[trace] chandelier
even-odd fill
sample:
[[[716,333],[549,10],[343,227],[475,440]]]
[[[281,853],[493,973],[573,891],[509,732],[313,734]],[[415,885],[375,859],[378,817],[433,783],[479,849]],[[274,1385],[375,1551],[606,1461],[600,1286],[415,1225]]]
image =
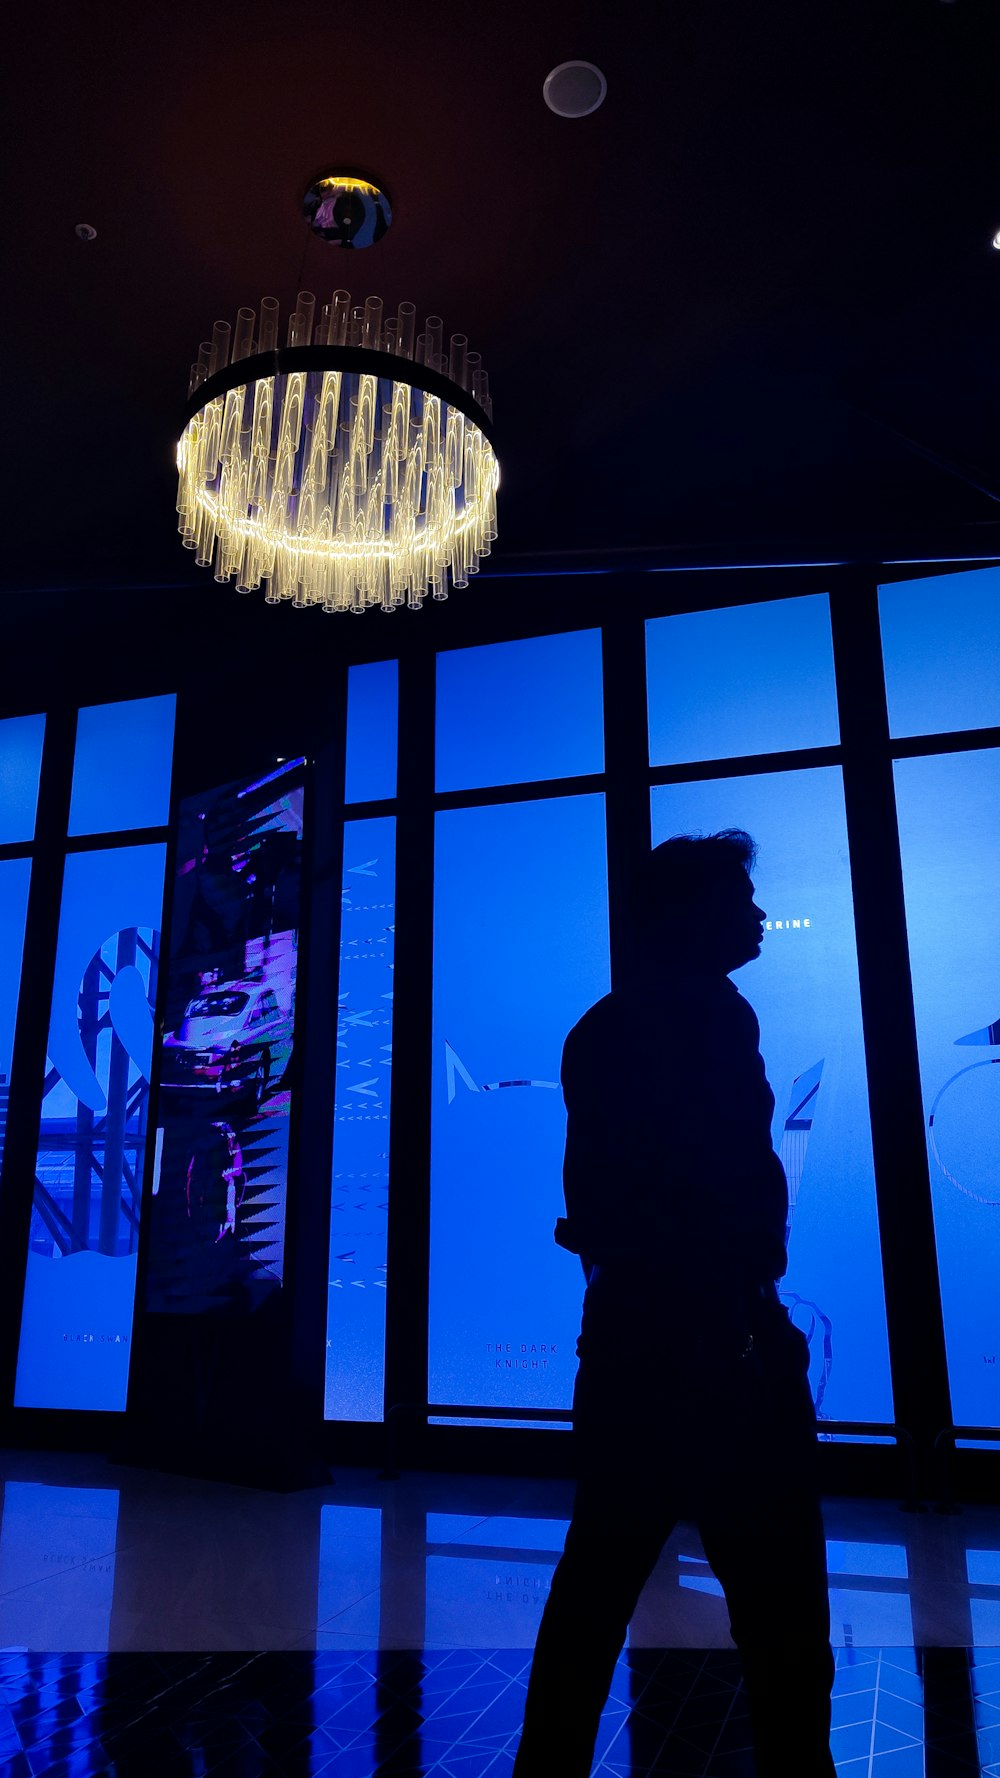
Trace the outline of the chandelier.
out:
[[[499,480],[487,374],[463,334],[452,334],[445,350],[442,318],[431,315],[417,335],[415,304],[400,302],[396,315],[386,317],[378,296],[352,306],[350,292],[339,288],[317,314],[314,294],[300,291],[283,346],[278,345],[279,304],[264,297],[259,312],[241,307],[234,329],[219,320],[192,367],[185,425],[177,447],[179,531],[200,566],[214,565],[215,579],[248,593],[264,584],[266,602],[360,613],[370,607],[419,609],[427,594],[438,601],[467,584],[496,537],[496,493]]]

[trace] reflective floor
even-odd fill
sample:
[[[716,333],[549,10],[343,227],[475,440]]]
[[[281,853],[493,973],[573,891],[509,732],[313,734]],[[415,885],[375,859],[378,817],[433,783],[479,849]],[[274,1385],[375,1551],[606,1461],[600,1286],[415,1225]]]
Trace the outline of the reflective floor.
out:
[[[99,1457],[6,1453],[0,1545],[0,1772],[19,1778],[49,1773],[202,1775],[432,1773],[505,1778],[513,1764],[534,1637],[572,1508],[572,1483],[416,1473],[385,1483],[373,1471],[341,1469],[327,1487],[284,1496],[116,1466]],[[1000,1771],[1000,1509],[968,1505],[956,1516],[903,1513],[895,1501],[831,1498],[824,1502],[836,1668],[833,1744],[838,1770],[887,1778]],[[682,1523],[671,1538],[637,1608],[604,1716],[595,1772],[752,1778],[744,1697],[723,1598],[692,1525]],[[795,1621],[795,1576],[788,1575],[789,1615]]]

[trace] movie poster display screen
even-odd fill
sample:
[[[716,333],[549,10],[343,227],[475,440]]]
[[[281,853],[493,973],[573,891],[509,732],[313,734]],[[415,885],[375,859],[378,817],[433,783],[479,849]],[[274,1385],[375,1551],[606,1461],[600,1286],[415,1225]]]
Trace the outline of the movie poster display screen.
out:
[[[255,781],[231,783],[181,801],[178,812],[178,844],[168,963],[164,1030],[160,1042],[159,1108],[147,1278],[147,1308],[156,1313],[248,1313],[260,1307],[282,1284],[296,979],[301,895],[301,851],[304,761],[298,759]]]

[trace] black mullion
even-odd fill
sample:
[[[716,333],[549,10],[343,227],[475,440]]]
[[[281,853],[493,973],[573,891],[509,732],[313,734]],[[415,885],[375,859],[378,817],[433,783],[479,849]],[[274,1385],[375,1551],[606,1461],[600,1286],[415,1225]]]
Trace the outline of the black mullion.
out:
[[[744,756],[653,767],[649,775],[652,785],[703,781],[839,765],[842,759],[842,748],[838,746],[823,747]]]
[[[929,1460],[935,1435],[951,1418],[946,1356],[905,917],[904,897],[875,578],[845,573],[831,596],[833,639],[844,756],[843,767],[880,1236],[895,1419],[915,1436],[921,1460]]]
[[[76,709],[61,709],[47,715],[41,764],[35,846],[28,900],[0,1192],[0,1350],[0,1411],[6,1418],[13,1404],[42,1104],[52,991],[59,930],[77,722]]]
[[[22,841],[0,845],[0,863],[14,859],[19,859],[32,856],[35,849],[35,840]]]
[[[394,996],[393,1001],[393,1053],[406,1061],[394,1070],[390,1104],[390,1156],[386,1312],[385,1411],[396,1422],[402,1410],[422,1411],[427,1401],[430,1237],[431,1044],[434,824],[435,655],[429,652],[400,660]]]
[[[957,731],[925,737],[915,737],[891,742],[890,752],[893,758],[912,758],[938,756],[945,754],[988,749],[1000,747],[1000,727],[988,727],[966,731]]]
[[[153,843],[163,843],[168,839],[171,830],[169,824],[133,829],[127,829],[91,834],[69,836],[65,842],[66,854],[89,852]]]
[[[648,732],[644,619],[631,616],[603,628],[603,674],[610,953],[612,985],[617,987],[629,979],[638,960],[633,954],[637,898],[640,876],[651,847],[651,810],[648,783]]]
[[[473,808],[580,795],[603,791],[605,786],[605,774],[595,773],[551,780],[546,779],[510,784],[437,793],[433,801],[436,810]]]

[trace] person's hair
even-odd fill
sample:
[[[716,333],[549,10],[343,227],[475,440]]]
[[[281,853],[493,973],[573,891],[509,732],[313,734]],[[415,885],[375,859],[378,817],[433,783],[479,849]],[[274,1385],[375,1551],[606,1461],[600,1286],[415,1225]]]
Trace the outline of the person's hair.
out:
[[[697,912],[730,886],[738,869],[749,874],[756,863],[757,849],[752,837],[742,829],[731,828],[707,835],[682,834],[674,836],[655,847],[650,854],[642,885],[640,923],[660,926],[665,916]]]

